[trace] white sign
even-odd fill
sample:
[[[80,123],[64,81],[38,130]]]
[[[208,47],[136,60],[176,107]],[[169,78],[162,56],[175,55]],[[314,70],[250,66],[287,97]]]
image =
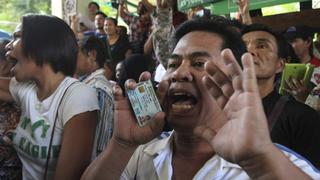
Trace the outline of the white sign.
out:
[[[312,8],[315,9],[320,8],[320,0],[312,0]]]

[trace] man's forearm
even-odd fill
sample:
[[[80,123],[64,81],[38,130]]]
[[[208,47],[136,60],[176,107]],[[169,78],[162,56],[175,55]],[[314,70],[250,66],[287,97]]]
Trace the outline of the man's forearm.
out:
[[[253,179],[263,180],[274,179],[288,179],[293,180],[297,179],[298,180],[311,179],[309,176],[297,167],[278,149],[274,146],[273,146],[262,155],[257,157],[252,158],[249,160],[243,161],[238,164],[247,172],[247,174]]]
[[[247,13],[246,13],[241,16],[242,18],[242,23],[246,25],[249,25],[253,23],[252,20],[251,16],[250,16],[249,12]]]
[[[91,163],[91,164],[86,170],[83,175],[81,179],[84,180],[89,180],[93,179],[98,180],[119,179],[121,175],[132,155],[137,147],[135,146],[129,146],[122,144],[118,142],[112,138],[106,150],[99,155],[96,160]]]

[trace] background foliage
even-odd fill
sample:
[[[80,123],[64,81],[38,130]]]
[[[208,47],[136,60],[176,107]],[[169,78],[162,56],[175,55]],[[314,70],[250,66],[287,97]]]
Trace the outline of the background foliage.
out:
[[[0,29],[4,30],[10,33],[14,30],[15,26],[20,22],[20,19],[23,14],[30,13],[32,13],[51,14],[51,0],[0,0]]]

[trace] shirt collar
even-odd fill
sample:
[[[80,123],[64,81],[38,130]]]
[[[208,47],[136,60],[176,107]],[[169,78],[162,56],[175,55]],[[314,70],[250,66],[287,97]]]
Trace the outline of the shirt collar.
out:
[[[172,143],[173,139],[174,131],[170,132],[167,132],[163,133],[158,137],[154,140],[153,140],[149,146],[144,149],[144,152],[151,156],[155,158],[160,155],[172,155]],[[222,168],[237,168],[241,169],[242,168],[238,165],[233,163],[231,163],[225,160],[221,157],[217,155],[215,155],[205,163],[207,164],[216,159],[220,157],[221,161]]]
[[[172,160],[172,143],[173,139],[174,131],[173,131],[169,133],[164,133],[151,142],[150,143],[143,151],[150,156],[153,157],[153,162],[156,170],[159,176],[163,178],[168,178],[172,177],[172,168],[171,164]],[[198,172],[195,176],[195,179],[202,179],[201,177],[204,175],[213,173],[214,174],[218,172],[223,172],[224,169],[228,169],[233,168],[242,169],[239,165],[231,163],[225,160],[221,157],[217,155],[215,155],[209,159],[205,164]],[[216,169],[215,172],[211,170]],[[213,176],[218,176],[218,174],[217,174]]]
[[[173,137],[174,131],[170,131],[172,132],[164,132],[154,140],[151,143],[150,141],[150,145],[145,148],[144,151],[147,154],[154,157],[158,156],[162,151],[166,150],[170,150],[171,148],[171,142],[173,141]]]

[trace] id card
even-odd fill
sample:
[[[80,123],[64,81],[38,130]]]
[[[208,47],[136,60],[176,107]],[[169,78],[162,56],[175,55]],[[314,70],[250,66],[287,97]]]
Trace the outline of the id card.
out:
[[[148,81],[141,82],[137,84],[136,89],[132,90],[127,89],[127,94],[136,117],[138,123],[141,127],[147,124],[155,114],[162,111],[161,107],[153,88],[152,83],[149,79]]]

